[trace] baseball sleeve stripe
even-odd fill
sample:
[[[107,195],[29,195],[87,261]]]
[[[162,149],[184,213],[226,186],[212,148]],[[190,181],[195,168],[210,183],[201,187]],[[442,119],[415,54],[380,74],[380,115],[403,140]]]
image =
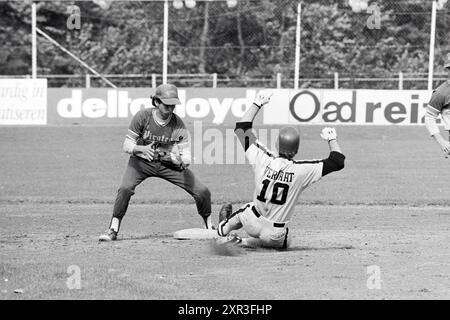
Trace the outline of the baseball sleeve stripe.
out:
[[[255,145],[267,155],[273,158],[275,158],[274,154],[264,146],[257,140],[255,141]]]
[[[132,140],[133,142],[137,142],[136,141],[135,137],[129,136],[131,135],[126,135],[126,138]]]
[[[430,105],[428,105],[427,111],[429,111],[431,113],[435,114],[436,116],[441,113],[441,111],[437,109]]]
[[[182,148],[189,147],[190,147],[190,142],[183,142],[181,143],[177,143],[178,147]]]
[[[139,136],[139,134],[138,134],[133,131],[129,129],[128,130],[129,134],[133,137],[135,138]]]
[[[319,163],[324,161],[324,159],[318,159],[316,160],[290,160],[295,164],[312,164]]]

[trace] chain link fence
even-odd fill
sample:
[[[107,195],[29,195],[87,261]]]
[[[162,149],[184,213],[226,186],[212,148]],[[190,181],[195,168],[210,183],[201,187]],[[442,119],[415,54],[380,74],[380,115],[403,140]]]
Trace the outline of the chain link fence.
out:
[[[432,0],[370,0],[302,1],[300,15],[297,0],[169,0],[168,25],[168,80],[180,86],[195,87],[270,87],[294,88],[295,75],[297,32],[300,36],[299,75],[299,87],[308,88],[427,89],[427,83],[432,11]],[[163,60],[164,1],[126,1],[97,0],[93,1],[37,1],[37,26],[60,44],[119,87],[149,87],[162,82]],[[31,18],[30,2],[0,1],[3,31],[0,39],[5,47],[0,56],[0,74],[31,74],[30,66]],[[94,87],[107,86],[103,80],[91,74],[77,62],[44,38],[38,36],[38,76],[49,78],[49,86],[89,86]],[[442,68],[445,54],[450,51],[450,8],[446,0],[439,0],[436,17],[434,79],[435,85],[447,77]],[[301,20],[299,30],[297,24],[299,16]]]

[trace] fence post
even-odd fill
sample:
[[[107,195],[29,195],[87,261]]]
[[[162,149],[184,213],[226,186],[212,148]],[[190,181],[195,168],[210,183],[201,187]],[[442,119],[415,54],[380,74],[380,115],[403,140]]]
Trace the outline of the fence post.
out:
[[[281,89],[281,85],[282,87],[281,82],[282,77],[281,73],[277,73],[277,89]]]
[[[169,11],[169,7],[168,0],[164,0],[163,15],[163,64],[162,79],[162,83],[165,84],[167,83],[168,57],[168,27]]]
[[[85,78],[86,84],[86,88],[90,88],[91,87],[90,80],[90,74],[88,73],[87,72]]]
[[[297,17],[296,34],[295,55],[295,60],[294,81],[294,89],[297,90],[299,86],[299,78],[300,74],[299,70],[300,66],[300,58],[301,50],[300,52],[301,44],[301,18],[302,4],[299,0],[297,7]]]
[[[155,89],[156,87],[156,74],[153,73],[152,76],[152,88]]]
[[[32,1],[32,52],[32,78],[35,79],[37,78],[37,44],[36,23],[36,3]]]
[[[431,21],[430,40],[429,56],[428,77],[428,90],[432,90],[433,88],[433,84],[434,62],[435,45],[436,29],[436,18],[437,2],[433,0],[432,5],[432,14]]]
[[[217,88],[217,73],[213,73],[212,75],[213,79],[213,85],[212,83],[213,88]]]
[[[339,87],[339,76],[338,72],[335,72],[334,75],[334,89],[338,89]]]
[[[403,90],[403,73],[401,72],[399,72],[399,85],[398,89],[400,90]]]

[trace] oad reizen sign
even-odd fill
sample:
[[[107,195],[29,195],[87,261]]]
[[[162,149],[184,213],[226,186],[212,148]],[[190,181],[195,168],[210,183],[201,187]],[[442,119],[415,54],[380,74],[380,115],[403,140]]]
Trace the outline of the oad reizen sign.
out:
[[[425,109],[431,97],[431,92],[426,90],[405,91],[389,90],[302,90],[298,91],[287,90],[275,92],[273,102],[264,109],[264,124],[294,124],[298,123],[313,124],[373,124],[377,125],[396,124],[406,125],[424,123]]]
[[[312,89],[302,90],[276,89],[273,95],[270,104],[264,107],[263,116],[256,118],[267,124],[281,125],[290,124],[371,124],[379,125],[394,124],[406,125],[423,123],[425,109],[432,92],[424,90],[405,91],[389,90],[320,90]],[[48,123],[53,124],[69,124],[73,123],[90,124],[114,124],[127,125],[133,115],[141,109],[151,107],[150,94],[154,93],[154,89],[109,89],[48,89]],[[187,122],[199,121],[213,125],[231,125],[242,116],[254,100],[258,89],[221,88],[217,89],[205,88],[179,89],[179,96],[182,103],[174,111]]]

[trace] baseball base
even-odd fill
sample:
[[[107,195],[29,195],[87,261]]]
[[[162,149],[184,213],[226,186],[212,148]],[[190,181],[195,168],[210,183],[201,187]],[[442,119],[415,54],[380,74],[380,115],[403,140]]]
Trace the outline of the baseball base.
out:
[[[192,228],[188,229],[184,229],[174,232],[174,238],[180,240],[199,240],[214,239],[218,237],[217,231],[216,230],[212,230],[201,228]]]

